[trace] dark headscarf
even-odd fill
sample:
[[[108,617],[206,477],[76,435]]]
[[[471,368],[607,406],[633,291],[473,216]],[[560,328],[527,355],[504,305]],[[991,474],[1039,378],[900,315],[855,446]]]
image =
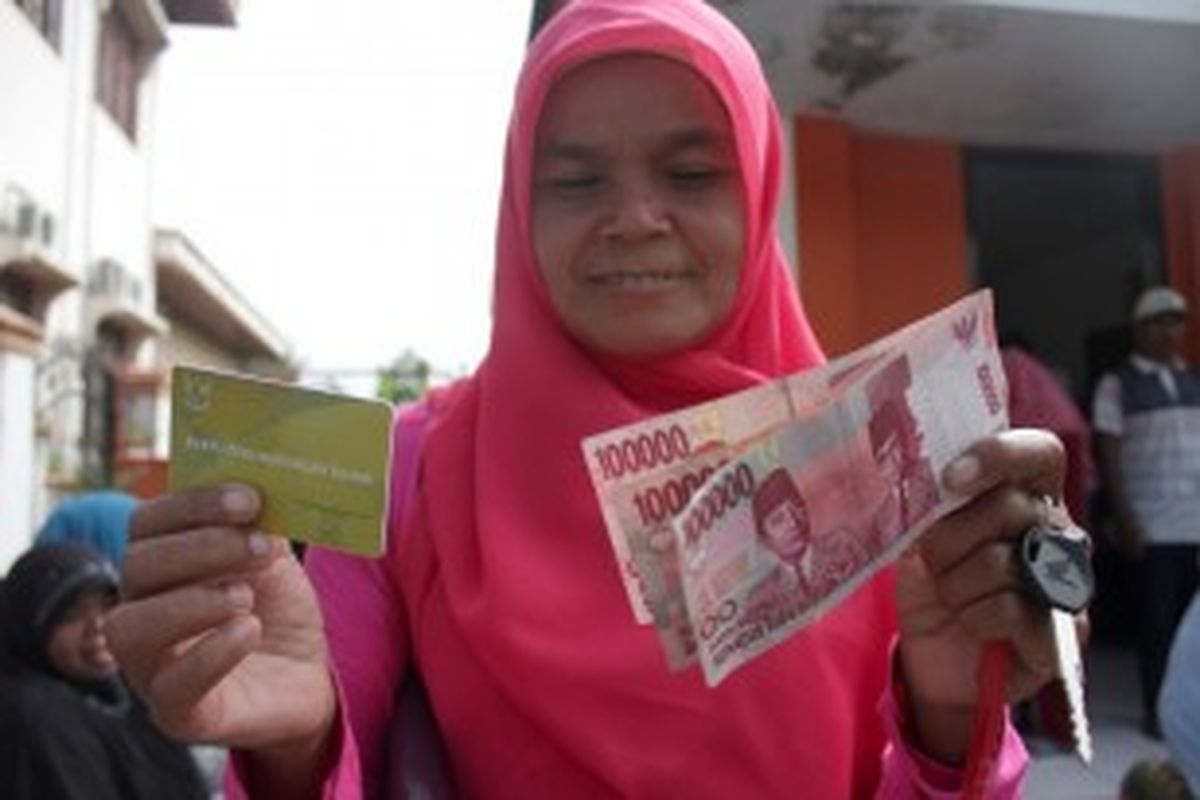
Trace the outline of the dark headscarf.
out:
[[[54,626],[80,595],[89,592],[117,593],[118,576],[114,567],[101,555],[87,546],[75,543],[64,542],[32,548],[17,560],[0,586],[0,623],[3,629],[3,642],[12,665],[45,672],[51,670],[46,653],[46,643]]]
[[[115,568],[97,552],[79,543],[63,543],[35,547],[18,559],[0,586],[0,618],[13,669],[0,679],[0,783],[4,797],[14,800],[157,800],[161,798],[203,800],[208,793],[186,746],[170,740],[156,729],[143,708],[130,694],[118,674],[96,682],[74,682],[52,670],[45,650],[52,630],[83,594],[94,592],[117,594],[118,578]]]

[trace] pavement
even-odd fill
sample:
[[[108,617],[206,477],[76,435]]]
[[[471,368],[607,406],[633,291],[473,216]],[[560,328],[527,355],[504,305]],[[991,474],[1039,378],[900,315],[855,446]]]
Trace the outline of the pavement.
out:
[[[1142,759],[1166,759],[1165,745],[1142,734],[1136,655],[1132,651],[1109,645],[1093,645],[1087,650],[1086,661],[1088,705],[1096,756],[1091,767],[1085,767],[1074,755],[1057,752],[1048,742],[1034,738],[1026,740],[1033,757],[1025,786],[1026,800],[1117,800],[1121,781],[1129,767]]]

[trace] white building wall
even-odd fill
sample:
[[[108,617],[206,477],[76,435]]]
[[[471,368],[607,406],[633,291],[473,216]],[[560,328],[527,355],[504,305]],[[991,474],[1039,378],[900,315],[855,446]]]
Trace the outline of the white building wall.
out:
[[[90,269],[101,259],[112,259],[142,283],[138,306],[148,313],[153,307],[151,288],[151,225],[148,190],[148,163],[140,148],[134,145],[103,109],[94,108],[95,124],[92,144],[93,178],[91,190]]]
[[[91,225],[89,219],[93,165],[93,144],[96,108],[95,87],[100,13],[106,3],[101,0],[63,0],[62,48],[67,74],[68,134],[60,156],[66,166],[63,241],[65,264],[79,282],[79,288],[69,290],[55,300],[49,311],[36,395],[39,427],[46,434],[37,440],[34,513],[39,520],[60,500],[60,487],[68,486],[80,469],[79,443],[83,432],[83,357],[89,341],[85,320],[84,287],[91,258]]]
[[[7,571],[9,565],[28,545],[32,539],[34,522],[33,498],[30,490],[34,481],[34,451],[33,394],[34,361],[26,355],[0,350],[0,573]]]
[[[62,231],[66,208],[67,164],[64,154],[68,147],[69,103],[67,62],[43,38],[13,2],[2,2],[0,6],[0,81],[0,193],[11,185],[21,187],[45,210],[53,214],[60,232],[53,253],[61,258],[65,255]]]
[[[95,100],[100,16],[111,0],[63,0],[61,42],[58,52],[47,42],[12,1],[0,0],[0,197],[8,184],[18,185],[56,219],[56,240],[51,252],[57,264],[81,283],[55,300],[45,319],[45,342],[37,362],[16,354],[0,353],[6,367],[0,374],[0,414],[4,415],[0,444],[0,572],[7,566],[4,554],[27,545],[30,529],[58,499],[60,490],[78,475],[83,424],[82,357],[95,338],[96,321],[86,302],[88,274],[102,258],[116,261],[142,284],[137,308],[148,316],[155,310],[150,189],[155,84],[157,73],[152,59],[139,88],[138,135],[132,142]],[[154,354],[142,353],[143,366]]]
[[[56,237],[48,252],[59,266],[78,278],[81,274],[81,264],[69,257],[71,221],[69,204],[72,130],[71,80],[74,73],[71,58],[77,35],[73,28],[74,6],[93,6],[93,0],[66,0],[61,51],[56,51],[41,35],[13,2],[0,2],[0,199],[10,186],[21,190],[55,221]],[[38,419],[37,368],[34,358],[24,353],[0,351],[0,572],[6,571],[12,560],[29,545],[45,499],[39,468],[46,456],[34,434]],[[47,319],[48,330],[55,324]]]

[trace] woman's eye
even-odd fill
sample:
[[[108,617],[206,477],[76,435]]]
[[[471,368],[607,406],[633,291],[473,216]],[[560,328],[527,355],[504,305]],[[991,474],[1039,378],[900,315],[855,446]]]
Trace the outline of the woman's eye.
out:
[[[688,165],[668,169],[668,179],[678,185],[689,187],[705,186],[719,180],[726,173],[721,168],[709,165]]]
[[[552,188],[558,191],[569,192],[577,192],[587,190],[598,186],[601,181],[599,175],[592,173],[566,173],[550,176],[547,180],[547,184]]]

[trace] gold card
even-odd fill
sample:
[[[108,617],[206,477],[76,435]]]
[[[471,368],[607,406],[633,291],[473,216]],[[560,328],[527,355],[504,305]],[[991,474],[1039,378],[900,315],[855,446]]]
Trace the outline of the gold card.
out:
[[[210,483],[241,482],[256,487],[264,503],[258,523],[262,530],[307,542],[374,557],[384,551],[392,413],[389,404],[179,365],[173,370],[169,488],[173,491]]]

